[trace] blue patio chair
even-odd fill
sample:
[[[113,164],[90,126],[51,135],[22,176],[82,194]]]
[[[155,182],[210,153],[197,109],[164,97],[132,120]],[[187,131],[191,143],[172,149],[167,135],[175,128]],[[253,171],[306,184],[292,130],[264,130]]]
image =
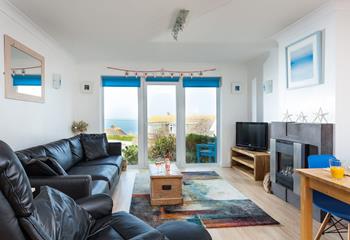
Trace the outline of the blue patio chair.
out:
[[[216,142],[212,143],[202,144],[196,144],[196,157],[197,163],[201,163],[201,158],[204,157],[208,157],[210,163],[214,163],[216,162],[217,150]]]
[[[350,222],[350,205],[324,194],[317,191],[313,191],[313,203],[322,210],[327,213],[319,229],[315,238],[313,239],[317,240],[321,238],[324,233],[338,233],[341,239],[343,239],[341,233],[347,232],[346,230],[347,228],[349,232],[350,223],[348,227],[340,221],[345,220]],[[329,159],[335,159],[334,155],[312,155],[308,157],[308,168],[329,168]],[[328,228],[327,223],[332,223]],[[329,230],[333,228],[334,226],[335,230]],[[333,218],[335,217],[340,219]]]

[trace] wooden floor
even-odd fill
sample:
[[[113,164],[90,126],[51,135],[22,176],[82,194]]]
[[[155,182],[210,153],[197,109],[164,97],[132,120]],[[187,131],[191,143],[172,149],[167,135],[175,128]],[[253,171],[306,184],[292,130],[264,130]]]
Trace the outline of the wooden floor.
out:
[[[197,167],[195,168],[186,168],[186,170],[214,170],[230,183],[237,189],[254,202],[276,220],[281,223],[279,225],[267,226],[245,227],[208,229],[214,240],[244,240],[248,239],[257,240],[295,240],[300,239],[299,234],[299,210],[288,204],[271,194],[264,192],[260,182],[254,182],[239,171],[231,168],[217,168]],[[114,211],[129,211],[132,193],[135,177],[138,171],[137,169],[129,169],[123,173],[116,191],[113,195],[114,205]],[[339,237],[335,234],[326,234],[320,240],[328,240],[339,239]],[[314,234],[316,231],[320,224],[314,221]]]

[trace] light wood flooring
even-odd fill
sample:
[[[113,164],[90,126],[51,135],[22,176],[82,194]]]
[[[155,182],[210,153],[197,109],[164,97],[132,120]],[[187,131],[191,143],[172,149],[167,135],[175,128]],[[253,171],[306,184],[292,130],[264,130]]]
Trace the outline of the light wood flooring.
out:
[[[299,219],[300,217],[299,210],[281,200],[275,196],[267,193],[263,190],[261,182],[254,182],[249,178],[236,169],[230,168],[218,168],[197,167],[193,168],[186,168],[186,170],[214,170],[219,174],[237,189],[254,202],[276,220],[281,223],[280,225],[264,226],[244,227],[228,228],[208,229],[214,240],[290,240],[295,240],[300,239],[299,234]],[[135,169],[129,169],[122,174],[116,191],[113,195],[114,207],[114,211],[129,211],[130,203],[135,177],[139,170]],[[327,240],[340,239],[336,234],[326,234],[320,240]],[[314,234],[320,225],[314,220]]]

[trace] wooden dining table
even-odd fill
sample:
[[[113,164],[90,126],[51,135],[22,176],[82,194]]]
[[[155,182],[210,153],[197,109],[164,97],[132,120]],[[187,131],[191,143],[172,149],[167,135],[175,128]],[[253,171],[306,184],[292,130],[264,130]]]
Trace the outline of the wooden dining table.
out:
[[[315,190],[325,194],[348,204],[350,204],[350,177],[346,176],[342,179],[337,180],[331,176],[329,169],[321,169],[297,169],[296,171],[300,176],[300,192],[301,214],[300,228],[301,232],[300,240],[311,240],[313,235],[312,227],[313,221],[313,213],[312,215],[313,207],[313,198],[312,191]],[[348,232],[348,234],[348,240],[350,237]]]

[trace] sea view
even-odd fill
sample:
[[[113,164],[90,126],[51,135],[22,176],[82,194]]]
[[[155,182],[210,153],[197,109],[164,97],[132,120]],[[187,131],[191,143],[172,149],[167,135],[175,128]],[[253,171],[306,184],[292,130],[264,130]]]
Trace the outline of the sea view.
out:
[[[111,128],[112,124],[113,125],[121,129],[128,134],[137,134],[138,130],[138,127],[137,120],[129,119],[105,119],[105,128]]]

